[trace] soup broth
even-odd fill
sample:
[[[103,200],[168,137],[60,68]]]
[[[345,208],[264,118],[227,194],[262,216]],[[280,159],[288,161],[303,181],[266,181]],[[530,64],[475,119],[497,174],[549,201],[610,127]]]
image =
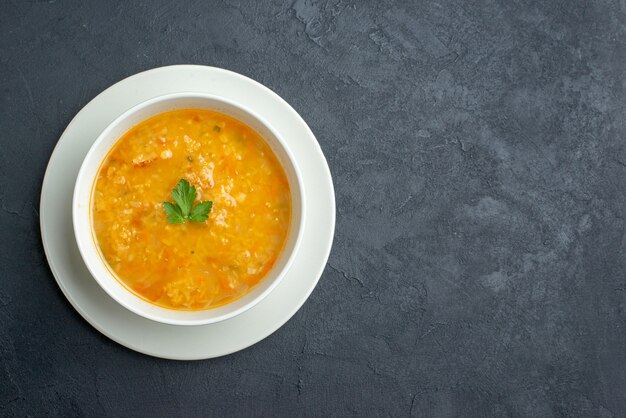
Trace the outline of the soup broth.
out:
[[[277,158],[263,139],[247,125],[231,117],[212,111],[197,109],[187,109],[162,113],[135,126],[120,138],[101,165],[92,194],[92,217],[94,234],[102,255],[114,275],[129,289],[144,299],[162,307],[180,310],[203,310],[229,303],[246,294],[266,276],[278,258],[286,240],[291,220],[291,195],[287,177]],[[213,207],[206,222],[169,223],[162,204],[172,201],[172,190],[181,179],[185,179],[198,190],[196,201],[213,201]]]

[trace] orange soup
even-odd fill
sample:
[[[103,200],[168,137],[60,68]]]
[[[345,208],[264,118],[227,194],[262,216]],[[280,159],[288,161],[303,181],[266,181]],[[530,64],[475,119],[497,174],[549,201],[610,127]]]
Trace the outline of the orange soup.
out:
[[[123,135],[108,154],[99,171],[92,195],[92,214],[95,237],[103,257],[112,271],[123,284],[142,298],[162,307],[180,310],[203,310],[226,304],[246,294],[266,276],[282,250],[288,233],[291,215],[291,195],[286,175],[277,158],[259,134],[240,121],[219,113],[200,109],[187,109],[162,113],[139,124]],[[196,202],[212,200],[212,208],[206,221],[171,224],[164,210],[164,202],[172,202],[172,192],[181,178],[197,189]]]

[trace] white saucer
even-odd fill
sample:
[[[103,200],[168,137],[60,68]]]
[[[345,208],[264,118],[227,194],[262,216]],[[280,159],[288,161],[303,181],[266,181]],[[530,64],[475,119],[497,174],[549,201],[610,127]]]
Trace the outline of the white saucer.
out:
[[[335,201],[332,181],[328,165],[312,132],[297,112],[275,93],[257,82],[236,73],[212,67],[184,65],[158,68],[129,77],[108,88],[84,107],[69,124],[52,153],[43,182],[40,206],[40,223],[44,249],[53,274],[66,297],[78,312],[94,327],[113,340],[133,350],[157,357],[185,360],[213,358],[247,348],[268,336],[290,319],[306,300],[316,285],[328,259],[335,227]],[[187,327],[160,324],[137,316],[119,305],[101,289],[83,264],[74,239],[71,216],[72,191],[81,162],[98,134],[116,117],[138,103],[156,96],[183,91],[195,91],[217,95],[239,102],[255,111],[269,122],[287,141],[301,169],[307,200],[305,230],[299,251],[289,272],[280,285],[259,304],[239,316],[216,324]]]

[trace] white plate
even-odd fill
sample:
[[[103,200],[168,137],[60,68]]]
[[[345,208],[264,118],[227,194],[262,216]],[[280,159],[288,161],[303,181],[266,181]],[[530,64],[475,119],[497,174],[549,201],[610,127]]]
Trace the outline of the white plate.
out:
[[[53,274],[66,297],[78,312],[94,327],[113,340],[129,348],[152,356],[182,360],[203,359],[221,356],[246,348],[268,336],[290,319],[306,300],[316,285],[328,259],[335,227],[335,205],[333,185],[328,165],[312,132],[297,112],[271,90],[244,76],[225,70],[212,67],[184,65],[158,68],[129,77],[108,88],[84,107],[69,124],[52,153],[43,182],[40,206],[40,223],[44,249]],[[136,104],[155,96],[184,91],[195,91],[217,95],[240,103],[254,110],[274,127],[288,143],[301,169],[307,199],[305,229],[299,251],[288,274],[276,289],[259,304],[237,317],[215,324],[187,327],[160,324],[137,316],[119,305],[102,290],[91,276],[82,261],[74,239],[71,217],[72,192],[77,174],[83,159],[94,140],[111,121]]]

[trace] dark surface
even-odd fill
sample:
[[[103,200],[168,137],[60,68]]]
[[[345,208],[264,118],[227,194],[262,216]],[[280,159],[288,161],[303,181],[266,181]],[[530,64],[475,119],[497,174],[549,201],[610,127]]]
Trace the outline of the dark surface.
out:
[[[125,416],[322,415],[607,417],[626,416],[626,2],[622,0],[583,2],[488,1],[478,2],[377,2],[215,3],[199,1],[119,2],[3,2],[0,11],[0,204],[0,416]],[[109,85],[139,71],[175,63],[207,64],[234,70],[268,85],[295,107],[314,130],[329,161],[337,192],[337,228],[333,250],[322,280],[304,307],[277,333],[243,352],[210,361],[178,362],[150,358],[117,345],[88,325],[62,296],[48,268],[39,238],[38,200],[46,162],[63,129],[80,108]]]

